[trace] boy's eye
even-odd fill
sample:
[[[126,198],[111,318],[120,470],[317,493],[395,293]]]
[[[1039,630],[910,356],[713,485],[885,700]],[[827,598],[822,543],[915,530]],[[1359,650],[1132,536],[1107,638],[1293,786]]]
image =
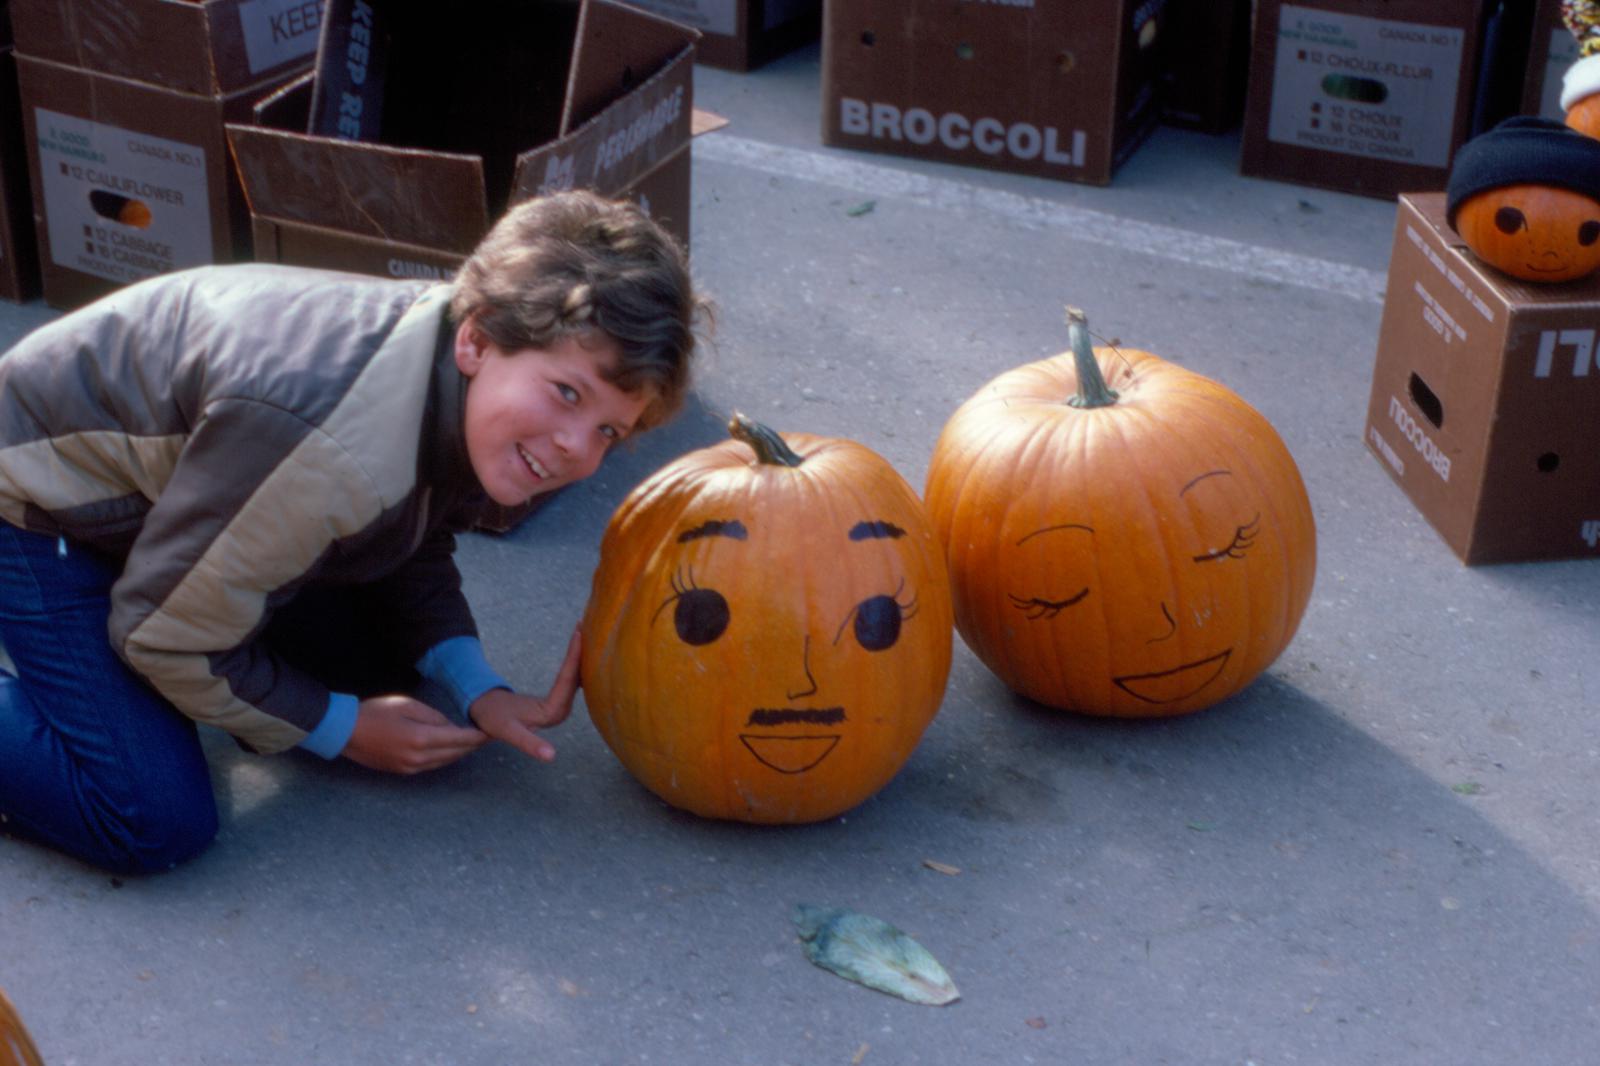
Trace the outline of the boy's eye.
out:
[[[557,387],[561,396],[566,402],[573,403],[577,402],[579,395],[577,391],[571,386],[564,383],[557,383]]]
[[[616,428],[610,425],[600,426],[600,431],[603,436],[610,441],[615,441],[620,439],[620,434]]]

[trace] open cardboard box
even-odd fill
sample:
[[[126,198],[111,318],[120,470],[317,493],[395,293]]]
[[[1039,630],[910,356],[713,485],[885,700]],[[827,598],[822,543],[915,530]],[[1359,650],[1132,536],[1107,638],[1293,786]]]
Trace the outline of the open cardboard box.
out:
[[[689,229],[689,143],[695,124],[692,75],[697,31],[608,0],[496,0],[475,20],[441,20],[433,9],[378,6],[366,0],[328,0],[315,72],[258,105],[254,122],[229,123],[227,131],[243,180],[259,259],[401,277],[448,277],[508,205],[544,192],[578,186],[642,202],[657,221],[687,244]]]
[[[1480,262],[1445,221],[1444,193],[1401,195],[1366,426],[1367,446],[1454,551],[1468,564],[1574,557],[1600,557],[1600,275],[1555,286],[1520,282]]]
[[[440,20],[435,11],[402,5],[381,7],[367,0],[328,0],[315,70],[257,103],[252,120],[226,127],[248,199],[257,260],[408,278],[449,278],[507,206],[542,193],[577,187],[636,201],[687,246],[690,208],[690,138],[725,123],[693,108],[693,67],[698,31],[609,0],[496,0],[481,7],[477,20]],[[516,508],[493,507],[480,525],[495,532],[510,529],[544,500]]]
[[[831,145],[926,158],[1093,184],[1107,184],[1115,168],[1142,142],[1159,118],[1158,87],[1164,55],[1162,3],[1145,0],[1079,0],[1071,4],[953,3],[948,0],[826,0],[823,35],[823,142]]]
[[[321,8],[319,0],[53,0],[11,4],[45,299],[55,307],[71,308],[134,280],[184,267],[249,258],[248,217],[222,129],[226,119],[247,117],[253,102],[307,67],[315,51]]]
[[[1445,188],[1452,155],[1471,133],[1484,0],[1257,0],[1241,164],[1243,174],[1385,198],[1410,190]]]
[[[819,38],[823,0],[627,0],[633,5],[699,30],[703,35],[698,46],[696,60],[700,64],[743,72],[756,68],[801,45]]]

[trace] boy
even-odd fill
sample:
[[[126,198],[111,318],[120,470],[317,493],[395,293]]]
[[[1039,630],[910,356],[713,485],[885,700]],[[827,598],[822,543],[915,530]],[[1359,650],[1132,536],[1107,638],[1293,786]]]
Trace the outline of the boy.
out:
[[[207,267],[144,281],[37,330],[0,359],[0,640],[16,667],[0,673],[0,826],[116,872],[163,870],[200,852],[216,834],[217,814],[195,722],[216,725],[261,754],[296,746],[390,772],[413,773],[448,764],[495,738],[546,762],[555,752],[534,730],[564,720],[578,684],[577,635],[545,699],[514,693],[486,663],[453,561],[454,533],[469,528],[486,498],[511,507],[592,474],[612,444],[667,419],[682,402],[701,304],[676,243],[633,206],[574,191],[515,206],[483,240],[449,287],[261,265]]]

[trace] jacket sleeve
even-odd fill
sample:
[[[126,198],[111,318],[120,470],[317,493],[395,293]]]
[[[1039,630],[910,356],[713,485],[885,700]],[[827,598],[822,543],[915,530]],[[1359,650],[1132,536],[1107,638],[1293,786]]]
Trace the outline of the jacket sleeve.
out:
[[[170,478],[151,509],[113,591],[109,636],[121,656],[184,714],[230,732],[250,748],[269,754],[295,745],[317,726],[328,707],[329,691],[321,682],[285,663],[258,638],[271,612],[342,538],[353,535],[380,516],[384,504],[363,469],[334,438],[282,408],[252,400],[225,399],[213,402],[190,434]]]

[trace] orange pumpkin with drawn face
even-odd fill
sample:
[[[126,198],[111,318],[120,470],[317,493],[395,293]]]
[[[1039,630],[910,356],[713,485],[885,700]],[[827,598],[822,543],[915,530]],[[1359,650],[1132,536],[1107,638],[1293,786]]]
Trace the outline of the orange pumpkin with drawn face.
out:
[[[1455,227],[1468,247],[1485,262],[1514,277],[1535,282],[1554,283],[1582,278],[1600,268],[1600,202],[1577,191],[1541,185],[1521,184],[1487,190],[1464,200],[1455,211]]]
[[[943,698],[953,639],[949,588],[941,553],[916,494],[883,458],[853,441],[773,432],[736,415],[732,440],[685,455],[646,480],[619,506],[604,535],[583,626],[582,684],[591,718],[610,748],[639,781],[669,803],[704,816],[764,823],[817,821],[847,811],[883,788],[909,757]]]
[[[1315,528],[1308,498],[1294,461],[1269,422],[1235,394],[1212,381],[1143,351],[1091,347],[1081,313],[1068,320],[1072,351],[1001,374],[978,391],[946,422],[930,462],[925,499],[936,532],[947,551],[959,632],[976,655],[1014,690],[1046,705],[1087,714],[1126,717],[1170,716],[1206,708],[1243,688],[1276,658],[1293,636],[1310,596],[1315,568]]]

